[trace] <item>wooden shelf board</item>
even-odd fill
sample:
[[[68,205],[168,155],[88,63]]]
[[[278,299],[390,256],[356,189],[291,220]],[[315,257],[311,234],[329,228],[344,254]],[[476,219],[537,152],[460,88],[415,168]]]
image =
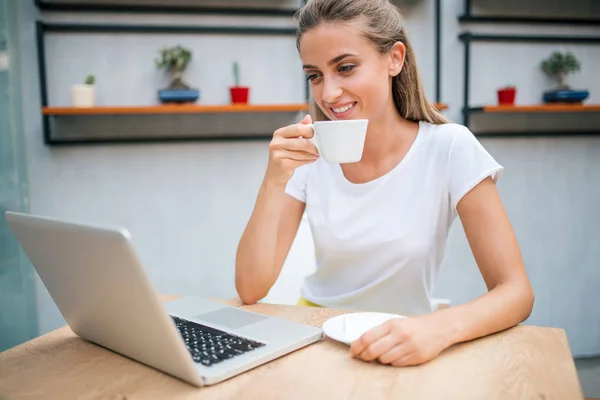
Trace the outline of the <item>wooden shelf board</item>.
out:
[[[98,106],[86,108],[68,107],[43,107],[43,115],[65,116],[82,115],[121,115],[144,114],[183,114],[206,113],[225,113],[248,112],[298,112],[308,110],[308,104],[268,105],[209,105],[184,104],[180,105],[133,106]]]
[[[542,113],[549,112],[600,112],[600,104],[594,105],[569,104],[567,103],[557,103],[555,104],[527,105],[502,105],[484,106],[481,108],[471,108],[470,110],[475,112],[480,111],[487,113],[533,113],[538,112]]]
[[[442,111],[448,109],[448,105],[441,103],[434,103],[434,106],[440,111]]]

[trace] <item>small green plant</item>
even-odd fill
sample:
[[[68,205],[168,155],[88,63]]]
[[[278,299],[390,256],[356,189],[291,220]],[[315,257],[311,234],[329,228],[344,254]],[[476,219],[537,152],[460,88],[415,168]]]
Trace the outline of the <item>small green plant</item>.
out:
[[[90,74],[86,77],[85,82],[85,84],[88,85],[94,85],[95,81],[95,76],[91,74]]]
[[[559,90],[560,89],[569,89],[565,82],[565,79],[567,75],[580,71],[581,66],[576,57],[570,52],[563,53],[557,52],[553,52],[551,56],[547,59],[542,61],[541,68],[548,76],[557,80]]]
[[[233,63],[233,69],[234,81],[235,87],[239,87],[240,86],[239,71],[239,64],[237,61]]]
[[[189,88],[181,79],[183,71],[186,69],[192,58],[192,54],[190,50],[179,45],[171,48],[163,48],[159,50],[160,58],[155,60],[158,69],[164,69],[173,75],[173,79],[170,85],[171,88]]]

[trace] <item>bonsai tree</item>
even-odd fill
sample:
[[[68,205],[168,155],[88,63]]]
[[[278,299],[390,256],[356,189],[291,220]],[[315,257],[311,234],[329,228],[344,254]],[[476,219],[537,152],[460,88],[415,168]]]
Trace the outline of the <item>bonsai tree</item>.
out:
[[[558,83],[558,89],[568,90],[569,86],[564,82],[567,75],[580,71],[580,63],[572,53],[568,52],[566,53],[555,52],[547,59],[541,62],[541,69],[550,77],[556,79]]]
[[[191,60],[192,56],[191,51],[179,45],[171,48],[162,48],[159,52],[161,57],[155,61],[158,69],[164,69],[173,75],[173,79],[169,86],[170,88],[177,89],[190,89],[182,80],[182,74]]]

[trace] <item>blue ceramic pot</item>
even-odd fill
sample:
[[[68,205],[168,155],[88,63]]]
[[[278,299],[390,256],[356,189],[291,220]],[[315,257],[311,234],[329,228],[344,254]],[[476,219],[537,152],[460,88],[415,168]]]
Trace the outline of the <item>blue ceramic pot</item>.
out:
[[[163,103],[184,103],[195,102],[199,97],[199,89],[163,89],[158,91],[158,96],[159,100]]]
[[[573,90],[562,90],[561,89],[557,90],[549,91],[544,93],[543,99],[545,103],[565,102],[568,103],[579,103],[586,99],[589,95],[589,91],[585,90],[581,90],[577,91]]]

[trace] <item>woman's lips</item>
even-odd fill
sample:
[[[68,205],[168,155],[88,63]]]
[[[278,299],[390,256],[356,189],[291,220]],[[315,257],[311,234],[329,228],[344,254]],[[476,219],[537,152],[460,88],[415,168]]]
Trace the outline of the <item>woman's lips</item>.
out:
[[[355,105],[358,103],[354,102],[342,106],[330,107],[329,107],[336,119],[342,119],[346,118],[351,114],[355,107]]]

